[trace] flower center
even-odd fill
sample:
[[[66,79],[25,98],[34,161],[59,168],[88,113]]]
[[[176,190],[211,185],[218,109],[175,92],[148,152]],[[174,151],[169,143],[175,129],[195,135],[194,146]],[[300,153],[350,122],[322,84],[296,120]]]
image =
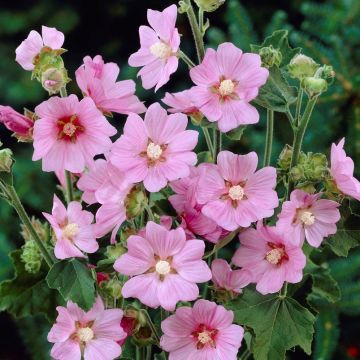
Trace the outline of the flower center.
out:
[[[208,331],[204,331],[198,334],[198,338],[199,342],[205,345],[206,344],[212,341],[212,339]]]
[[[305,225],[307,225],[309,226],[314,224],[315,222],[315,217],[312,212],[308,211],[301,211],[298,216],[299,220]]]
[[[216,348],[216,343],[215,341],[218,330],[216,329],[209,329],[206,325],[202,324],[200,324],[197,330],[192,333],[192,335],[197,343],[197,349],[201,349],[208,345],[213,348]]]
[[[244,196],[244,190],[242,186],[238,185],[234,186],[233,186],[230,188],[228,193],[230,198],[233,200],[237,201],[238,200],[242,200]]]
[[[158,160],[161,156],[163,152],[163,151],[160,145],[155,144],[152,142],[150,142],[147,147],[147,155],[150,160]]]
[[[290,259],[289,258],[287,254],[283,245],[279,245],[269,242],[268,245],[271,249],[266,254],[265,258],[270,264],[277,265],[281,265],[282,261]]]
[[[228,79],[224,79],[226,80],[222,80],[218,89],[218,91],[221,96],[227,96],[231,95],[234,91],[235,87],[235,85],[233,81]]]
[[[159,260],[156,264],[155,268],[157,273],[160,275],[166,275],[170,273],[171,269],[170,263],[167,261],[163,260]]]
[[[80,133],[84,132],[84,128],[80,123],[78,118],[76,114],[71,116],[65,117],[57,121],[58,133],[58,139],[61,139],[70,141],[75,142],[77,137]]]
[[[172,50],[170,46],[161,41],[158,42],[153,44],[150,48],[150,52],[156,57],[160,59],[166,59],[171,56],[172,52]]]
[[[69,239],[71,239],[76,236],[79,232],[80,229],[79,228],[78,224],[74,223],[69,223],[71,224],[67,224],[62,230],[62,232],[63,236]]]
[[[93,330],[89,327],[82,327],[84,328],[79,328],[76,333],[77,337],[78,338],[80,342],[84,342],[85,343],[93,339],[94,338],[94,334]]]

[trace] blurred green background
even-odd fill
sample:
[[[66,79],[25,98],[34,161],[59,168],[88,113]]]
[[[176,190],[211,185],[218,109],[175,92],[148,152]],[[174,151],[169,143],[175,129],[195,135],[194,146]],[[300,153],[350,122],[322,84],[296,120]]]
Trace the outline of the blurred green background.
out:
[[[360,0],[334,0],[310,2],[299,0],[242,0],[227,0],[225,5],[216,12],[209,14],[211,28],[207,35],[208,44],[212,47],[224,41],[231,41],[247,52],[251,43],[258,44],[275,30],[285,28],[289,30],[291,45],[302,47],[305,54],[313,57],[317,62],[331,64],[337,74],[335,84],[322,96],[304,143],[305,150],[328,152],[331,143],[346,135],[346,149],[357,165],[360,161]],[[108,0],[104,1],[66,0],[0,1],[0,105],[10,105],[21,112],[23,107],[32,109],[47,96],[38,82],[30,81],[30,73],[22,70],[15,60],[15,49],[32,29],[40,31],[41,25],[54,26],[66,34],[65,48],[69,50],[63,57],[71,77],[74,78],[74,72],[81,63],[84,56],[101,54],[105,61],[117,62],[121,68],[121,78],[135,78],[137,70],[127,66],[127,57],[138,49],[138,27],[146,22],[146,8],[161,9],[175,2],[162,0]],[[0,127],[0,138],[5,145],[13,150],[17,159],[15,170],[17,188],[31,214],[41,216],[41,211],[50,209],[55,183],[54,175],[41,172],[40,164],[31,162],[32,144],[18,144],[5,129]],[[45,333],[48,326],[43,318],[14,320],[5,314],[0,314],[0,360],[28,359],[47,360]],[[22,244],[19,234],[19,222],[5,202],[0,202],[0,280],[11,276],[11,265],[7,255],[8,251]],[[332,332],[332,341],[340,336],[339,345],[335,356],[341,359],[360,358],[359,319],[341,315],[341,334]],[[176,91],[186,89],[191,85],[185,65],[181,64],[179,71],[172,77],[170,82],[156,94],[143,90],[138,82],[137,95],[148,104],[163,97],[165,91]],[[240,144],[228,144],[236,152],[255,150],[262,154],[265,134],[265,118],[263,113],[260,123],[246,131]],[[286,118],[276,114],[274,153],[273,164],[285,143],[291,143],[292,135]],[[180,16],[178,22],[179,31],[183,35],[181,48],[195,59],[190,31],[185,16]],[[80,94],[75,82],[69,84],[69,92]],[[125,117],[116,115],[112,123],[121,125]],[[307,358],[303,353],[290,357],[300,359]],[[318,324],[319,329],[326,329],[326,318],[323,324]],[[360,175],[360,167],[356,165],[356,173]],[[353,253],[353,259],[358,259],[358,253]],[[360,304],[359,311],[350,313],[357,316],[360,312]],[[326,331],[324,337],[317,341],[326,341]]]

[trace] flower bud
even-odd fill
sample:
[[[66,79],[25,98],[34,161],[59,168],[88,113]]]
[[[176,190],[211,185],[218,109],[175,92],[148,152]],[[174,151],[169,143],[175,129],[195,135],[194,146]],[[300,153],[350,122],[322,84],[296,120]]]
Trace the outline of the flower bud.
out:
[[[288,66],[288,71],[291,77],[296,78],[301,80],[302,79],[306,77],[310,77],[314,76],[315,73],[319,66],[313,59],[309,57],[302,54],[298,54],[294,56],[294,57],[290,62]]]
[[[299,189],[310,194],[314,194],[316,193],[316,189],[312,183],[302,183],[304,184],[301,184],[295,187],[297,188],[295,189]]]
[[[33,119],[23,115],[19,113],[9,106],[4,106],[0,105],[0,123],[3,123],[7,129],[13,132],[15,136],[16,136],[23,141],[30,141],[32,138],[32,130],[34,123]]]
[[[304,179],[305,176],[303,167],[299,165],[298,165],[294,167],[290,170],[290,177],[292,180],[293,181],[299,181],[303,179]]]
[[[7,148],[0,150],[0,172],[4,172],[9,173],[11,172],[12,166],[14,162],[13,158],[13,154],[11,150]]]
[[[127,216],[128,220],[129,219],[133,218],[139,215],[144,210],[144,206],[147,204],[148,200],[145,193],[143,191],[140,187],[135,186],[130,192],[125,200],[125,204]]]
[[[281,52],[277,49],[273,48],[272,44],[268,47],[264,47],[260,49],[259,54],[261,58],[262,62],[262,66],[269,68],[275,65],[275,66],[279,66],[280,65],[282,60],[282,56]]]
[[[207,12],[212,12],[218,9],[219,7],[225,3],[225,0],[194,0],[195,2],[198,6],[200,8],[204,11]]]
[[[111,280],[101,282],[101,286],[102,292],[107,296],[111,297],[113,299],[120,299],[122,296],[122,285],[120,281],[116,278],[112,278]]]
[[[321,68],[321,78],[326,79],[333,79],[336,75],[335,71],[334,71],[332,66],[328,65],[323,65]]]
[[[31,218],[31,223],[37,234],[42,241],[47,242],[48,238],[48,227],[46,223],[43,223],[34,217]],[[21,225],[21,230],[20,234],[24,240],[25,242],[33,240],[32,236],[26,227],[22,224]]]
[[[327,90],[328,85],[326,80],[320,78],[312,77],[307,77],[303,79],[301,84],[302,86],[309,95],[311,97],[315,95],[318,95]]]
[[[285,145],[285,146],[281,152],[278,160],[278,164],[281,169],[287,171],[290,167],[293,151],[293,148],[289,145]]]
[[[41,267],[42,261],[42,256],[34,240],[29,240],[22,246],[21,261],[24,263],[25,269],[28,273],[34,274],[38,273]]]
[[[48,68],[48,69],[41,73],[41,82],[44,89],[51,95],[58,93],[59,93],[60,89],[66,85],[69,81],[66,69],[62,68],[59,69],[51,67],[53,68]]]
[[[117,244],[113,246],[107,246],[106,250],[105,255],[108,259],[116,260],[117,259],[127,251],[121,244]]]

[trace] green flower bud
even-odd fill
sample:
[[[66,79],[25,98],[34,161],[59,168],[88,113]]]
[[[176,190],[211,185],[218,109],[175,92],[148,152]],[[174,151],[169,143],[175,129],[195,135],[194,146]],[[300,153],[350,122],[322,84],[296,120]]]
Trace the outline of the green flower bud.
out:
[[[290,62],[288,66],[288,71],[290,76],[297,79],[302,79],[306,77],[310,77],[314,76],[315,73],[319,66],[313,59],[309,57],[302,54],[298,54],[294,56],[294,57]]]
[[[305,153],[301,151],[299,155],[298,163],[302,165],[307,163],[308,159],[308,157]]]
[[[194,0],[195,2],[198,6],[200,8],[204,11],[207,12],[212,12],[218,9],[219,7],[225,3],[225,0]]]
[[[321,94],[321,93],[326,91],[328,86],[327,81],[323,79],[314,77],[307,77],[303,79],[301,84],[310,97]]]
[[[113,278],[107,281],[103,281],[101,284],[101,288],[104,294],[114,299],[120,299],[122,296],[122,291],[121,293],[122,287],[122,285],[120,281],[116,278]]]
[[[43,242],[47,242],[48,240],[48,225],[45,223],[40,222],[39,220],[34,217],[31,218],[31,223],[32,225],[39,237]],[[22,223],[21,226],[21,231],[20,233],[25,242],[32,241],[33,239],[31,235],[27,229]]]
[[[328,163],[327,158],[325,154],[317,153],[313,154],[310,154],[309,156],[309,160],[314,167],[320,166],[323,167],[327,167],[328,165]]]
[[[66,69],[62,68],[58,69],[58,68],[51,67],[41,73],[41,82],[44,89],[51,95],[58,93],[59,93],[60,89],[62,88],[70,81],[67,75],[67,73]]]
[[[285,145],[285,146],[281,152],[278,160],[278,164],[281,169],[287,171],[290,167],[293,151],[293,148],[289,145]]]
[[[305,176],[303,167],[300,165],[298,165],[294,167],[290,170],[290,177],[292,181],[299,181],[303,179],[304,179]]]
[[[334,71],[332,66],[328,65],[323,65],[321,68],[321,78],[326,79],[333,79],[336,75],[335,71]]]
[[[30,240],[25,243],[22,247],[21,259],[25,266],[25,270],[29,273],[34,274],[38,273],[41,267],[42,261],[42,256],[34,240]]]
[[[127,251],[121,244],[117,244],[113,246],[107,246],[105,254],[106,257],[110,259],[115,260],[117,259]]]
[[[10,173],[14,162],[13,157],[13,153],[10,149],[6,148],[0,150],[0,172],[3,172]]]
[[[272,44],[268,47],[264,47],[260,49],[259,54],[260,56],[262,61],[262,65],[267,68],[269,68],[275,65],[275,66],[279,66],[280,65],[282,60],[282,56],[281,52],[277,49],[273,48]]]
[[[295,187],[297,188],[295,189],[299,189],[310,194],[314,194],[316,193],[316,189],[312,183],[302,183],[304,184],[301,184]]]
[[[130,192],[125,200],[125,205],[128,219],[138,216],[144,210],[144,206],[147,204],[148,200],[145,193],[143,191],[140,187],[135,186]]]

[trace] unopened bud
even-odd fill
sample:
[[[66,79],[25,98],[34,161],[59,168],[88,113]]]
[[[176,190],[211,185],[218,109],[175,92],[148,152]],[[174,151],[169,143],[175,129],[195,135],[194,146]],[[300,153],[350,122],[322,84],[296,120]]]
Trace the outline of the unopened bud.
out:
[[[299,181],[303,179],[305,175],[304,173],[304,169],[300,165],[294,166],[296,167],[291,168],[290,172],[290,176],[293,182],[294,181]]]
[[[199,8],[206,12],[212,12],[216,10],[222,5],[225,3],[225,0],[194,0],[196,4],[197,4]]]
[[[279,66],[280,65],[282,60],[282,56],[281,52],[277,49],[273,48],[272,44],[268,47],[264,47],[260,49],[259,54],[260,56],[262,61],[262,65],[267,68],[269,68],[275,65],[275,66]]]
[[[293,151],[293,148],[289,145],[285,145],[285,146],[281,152],[279,157],[278,162],[279,167],[283,170],[288,170],[290,167]]]
[[[310,97],[312,96],[321,94],[321,93],[326,91],[328,86],[327,81],[321,78],[309,77],[307,77],[302,80],[302,86],[309,95]]]
[[[335,71],[334,71],[332,66],[328,65],[323,65],[321,68],[321,78],[326,79],[333,79],[336,75]]]
[[[113,278],[107,281],[103,281],[101,285],[102,291],[108,296],[114,299],[120,299],[122,296],[122,291],[121,293],[122,287],[121,283],[117,278]]]
[[[127,197],[125,201],[125,205],[126,209],[127,217],[129,219],[133,218],[139,215],[144,209],[144,208],[148,201],[146,195],[141,188],[135,186],[130,192]]]
[[[48,238],[48,225],[45,223],[43,223],[34,217],[32,217],[31,220],[32,227],[34,228],[37,234],[42,241],[47,242]],[[25,225],[21,224],[21,231],[20,233],[25,242],[34,240],[31,234]]]
[[[113,246],[107,246],[105,254],[106,257],[112,260],[116,260],[117,259],[127,251],[121,244],[117,244]]]
[[[22,247],[21,259],[24,264],[25,268],[25,270],[29,273],[34,274],[38,273],[41,267],[42,261],[42,256],[34,240],[30,240],[25,243]]]
[[[316,193],[316,189],[312,183],[304,183],[302,184],[301,184],[297,186],[296,185],[296,189],[298,189],[302,190],[307,193],[311,194],[315,194]]]
[[[290,62],[288,66],[288,71],[291,77],[296,78],[301,80],[302,79],[306,77],[310,77],[314,76],[315,73],[319,66],[313,59],[305,55],[301,54],[297,54]]]
[[[0,150],[0,172],[5,172],[10,173],[14,162],[13,158],[13,154],[11,150],[7,148]]]
[[[48,68],[48,69],[41,73],[41,82],[44,89],[49,92],[49,96],[54,94],[59,93],[60,89],[66,85],[69,81],[66,69],[62,68],[58,69],[59,68]]]

